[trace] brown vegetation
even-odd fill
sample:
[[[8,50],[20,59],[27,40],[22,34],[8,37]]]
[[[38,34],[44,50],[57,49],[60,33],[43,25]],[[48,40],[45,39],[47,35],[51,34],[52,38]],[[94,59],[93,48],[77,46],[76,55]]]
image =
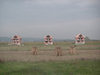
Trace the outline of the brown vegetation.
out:
[[[70,55],[68,50],[63,50],[62,48],[63,52],[63,56],[59,56],[59,57],[55,55],[54,51],[55,52],[54,50],[49,50],[43,51],[45,50],[39,50],[38,55],[32,55],[32,51],[0,51],[0,58],[3,58],[0,60],[7,61],[28,61],[26,62],[31,61],[35,62],[38,61],[64,61],[71,60],[84,59],[88,60],[89,59],[100,60],[100,50],[78,50],[78,54]]]

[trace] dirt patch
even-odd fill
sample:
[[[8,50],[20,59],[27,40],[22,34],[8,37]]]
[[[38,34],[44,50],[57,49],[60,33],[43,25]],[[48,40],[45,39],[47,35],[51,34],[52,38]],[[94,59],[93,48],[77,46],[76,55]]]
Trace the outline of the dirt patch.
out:
[[[54,51],[47,50],[47,51],[42,50],[37,52],[39,53],[36,55],[32,55],[32,52],[30,51],[0,51],[0,59],[4,61],[27,61],[25,62],[32,61],[63,61],[72,60],[81,59],[84,60],[82,59],[86,60],[91,59],[100,60],[100,50],[80,50],[76,51],[79,53],[72,55],[70,55],[68,50],[63,50],[63,55],[61,56],[56,56],[56,52]]]

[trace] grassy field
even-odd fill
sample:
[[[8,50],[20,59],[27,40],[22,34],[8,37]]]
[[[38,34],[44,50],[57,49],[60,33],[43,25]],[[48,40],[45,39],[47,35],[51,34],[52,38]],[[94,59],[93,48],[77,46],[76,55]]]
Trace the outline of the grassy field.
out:
[[[65,61],[59,62],[33,62],[35,63],[31,62],[12,62],[0,63],[0,75],[100,75],[100,60],[74,60],[76,61],[71,61],[63,62]]]
[[[11,50],[15,51],[19,50],[22,51],[20,50],[24,51],[22,50],[27,51],[28,51],[32,49],[32,47],[36,46],[36,48],[37,46],[39,50],[54,50],[56,46],[60,46],[62,49],[67,50],[68,50],[71,45],[75,45],[74,44],[73,42],[54,42],[54,45],[45,46],[43,43],[44,42],[25,42],[24,41],[23,46],[18,46],[8,45],[8,43],[6,42],[0,42],[0,51],[3,50],[3,51],[6,50]],[[81,50],[100,50],[100,41],[87,41],[89,42],[85,42],[87,43],[83,45],[78,45],[76,48],[76,49]]]
[[[6,42],[0,42],[0,75],[100,75],[100,41],[89,41],[85,43],[87,44],[82,45],[78,45],[76,48],[76,49],[79,53],[74,55],[70,55],[68,52],[70,46],[74,45],[74,43],[72,42],[55,42],[54,45],[50,45],[46,46],[42,43],[44,42],[24,42],[22,46],[18,46],[8,45],[8,43]],[[63,52],[63,56],[56,56],[54,50],[56,46],[60,46],[62,48]],[[33,46],[39,47],[38,48],[38,55],[32,55],[31,50]]]

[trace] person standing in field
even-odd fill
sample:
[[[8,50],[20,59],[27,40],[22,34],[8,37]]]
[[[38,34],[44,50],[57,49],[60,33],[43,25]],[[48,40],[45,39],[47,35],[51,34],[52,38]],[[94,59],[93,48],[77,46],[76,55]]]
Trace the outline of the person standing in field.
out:
[[[53,44],[53,40],[52,36],[48,35],[44,37],[44,44],[46,45],[50,45],[48,44],[52,45]]]

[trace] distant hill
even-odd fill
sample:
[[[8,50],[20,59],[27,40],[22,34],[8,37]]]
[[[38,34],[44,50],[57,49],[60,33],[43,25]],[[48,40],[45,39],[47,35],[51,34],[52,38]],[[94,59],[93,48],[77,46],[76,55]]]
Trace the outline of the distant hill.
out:
[[[44,39],[42,38],[22,38],[22,42],[29,42],[40,41],[44,41]],[[0,42],[10,42],[11,38],[9,37],[0,37]],[[54,39],[54,41],[72,41],[74,40],[68,39]]]
[[[39,41],[43,41],[43,39],[39,38],[22,38],[22,41],[25,42],[30,42]]]
[[[10,40],[10,38],[6,37],[0,37],[0,42],[9,42]]]
[[[27,42],[30,41],[28,42],[33,41],[43,41],[43,39],[37,38],[22,38],[23,43],[24,42]],[[10,42],[11,38],[7,37],[0,37],[0,42]]]

